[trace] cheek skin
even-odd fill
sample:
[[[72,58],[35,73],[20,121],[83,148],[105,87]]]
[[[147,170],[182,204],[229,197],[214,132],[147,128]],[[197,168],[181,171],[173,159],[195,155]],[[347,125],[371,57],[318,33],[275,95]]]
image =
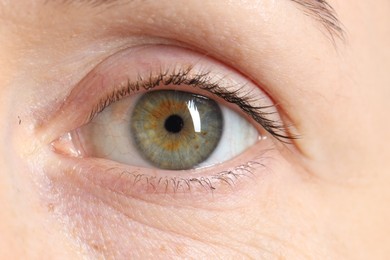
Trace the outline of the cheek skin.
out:
[[[61,258],[68,259],[74,259],[83,255],[76,243],[63,235],[62,228],[59,223],[51,218],[49,213],[52,209],[42,202],[40,195],[40,188],[45,182],[43,172],[33,164],[27,163],[36,160],[45,160],[39,154],[39,145],[35,144],[31,128],[31,123],[27,118],[22,116],[22,111],[14,101],[14,93],[7,92],[5,88],[0,90],[0,97],[7,97],[8,102],[3,102],[0,111],[1,120],[0,137],[2,144],[0,148],[0,181],[0,203],[2,208],[0,212],[0,259],[40,259],[44,258],[55,259]]]
[[[88,173],[71,170],[63,173],[59,172],[67,166],[58,164],[45,172],[51,181],[42,199],[52,208],[55,218],[61,222],[72,237],[81,242],[92,255],[117,258],[130,257],[160,256],[164,258],[180,257],[213,258],[246,257],[272,259],[280,256],[289,259],[338,257],[332,253],[337,253],[343,245],[333,240],[334,233],[332,228],[337,226],[329,216],[327,207],[318,208],[317,204],[332,205],[333,200],[323,199],[328,188],[321,183],[317,183],[296,164],[284,160],[275,149],[264,156],[270,159],[263,162],[267,169],[259,168],[255,170],[253,178],[246,179],[237,185],[224,188],[218,187],[214,192],[192,193],[153,193],[143,192],[134,185],[126,183],[126,176],[110,176],[109,171],[105,176],[92,170]],[[335,190],[336,198],[340,191]],[[296,169],[292,174],[291,169]]]
[[[181,199],[161,194],[153,200],[147,197],[130,197],[125,194],[121,194],[100,185],[93,185],[89,180],[73,176],[53,180],[50,195],[61,200],[50,202],[55,213],[71,231],[71,235],[84,242],[93,254],[117,257],[126,256],[132,257],[143,256],[180,257],[247,257],[272,259],[276,257],[283,257],[290,259],[338,258],[338,254],[345,255],[345,241],[334,240],[335,230],[353,227],[344,222],[350,215],[341,208],[348,208],[348,202],[356,203],[360,196],[355,196],[356,200],[340,200],[339,197],[351,196],[351,192],[343,187],[338,188],[317,183],[309,178],[302,179],[289,176],[292,167],[298,167],[279,160],[272,168],[279,174],[267,176],[265,180],[259,180],[256,187],[246,191],[239,191],[224,201],[218,200],[209,194],[201,201],[195,202],[190,199]],[[338,213],[333,215],[328,212],[332,208],[336,208]],[[357,215],[362,213],[354,210]],[[330,191],[333,195],[329,196]]]
[[[306,237],[300,234],[306,234],[313,227],[299,220],[304,213],[310,216],[311,212],[302,212],[299,206],[300,202],[293,199],[292,192],[299,188],[300,179],[289,174],[289,164],[269,153],[275,162],[270,167],[275,174],[269,173],[244,183],[244,187],[230,187],[230,192],[221,196],[216,189],[214,196],[211,192],[199,196],[188,194],[144,194],[130,191],[134,186],[121,189],[115,185],[93,181],[87,176],[76,173],[57,174],[51,178],[51,187],[47,194],[46,200],[51,204],[55,214],[71,231],[71,235],[84,243],[93,254],[116,258],[126,257],[133,258],[149,256],[158,256],[163,258],[184,257],[204,258],[253,257],[263,256],[269,258],[282,255],[288,258],[306,257],[310,252],[300,251],[302,243],[309,243],[307,247],[312,247],[311,242],[304,242]],[[326,254],[326,242],[322,241],[323,250]],[[281,185],[287,181],[289,185]],[[254,171],[254,175],[261,174]]]

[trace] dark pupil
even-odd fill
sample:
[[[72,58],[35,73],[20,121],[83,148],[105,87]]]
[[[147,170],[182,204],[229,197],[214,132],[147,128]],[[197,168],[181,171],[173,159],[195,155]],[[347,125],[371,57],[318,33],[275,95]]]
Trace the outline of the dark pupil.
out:
[[[165,128],[168,132],[175,133],[176,133],[180,132],[183,128],[184,124],[183,120],[180,116],[176,115],[170,115],[165,121],[165,125],[164,123]]]

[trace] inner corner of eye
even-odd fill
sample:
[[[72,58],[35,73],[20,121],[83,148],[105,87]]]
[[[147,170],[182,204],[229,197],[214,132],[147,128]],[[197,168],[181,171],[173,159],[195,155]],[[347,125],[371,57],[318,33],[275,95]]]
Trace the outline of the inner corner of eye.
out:
[[[74,157],[79,157],[83,155],[83,153],[81,147],[78,143],[79,143],[78,137],[74,133],[70,132],[64,134],[52,142],[51,141],[51,146],[54,152],[64,155]]]

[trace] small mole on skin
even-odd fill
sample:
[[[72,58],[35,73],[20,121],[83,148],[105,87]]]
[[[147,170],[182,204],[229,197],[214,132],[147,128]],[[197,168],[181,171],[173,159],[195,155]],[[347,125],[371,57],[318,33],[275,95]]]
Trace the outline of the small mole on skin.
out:
[[[101,250],[101,247],[98,245],[94,243],[91,245],[94,250],[98,252],[102,251]]]
[[[162,252],[166,252],[166,247],[163,245],[160,246],[160,251]]]
[[[182,246],[177,245],[175,248],[176,253],[179,255],[183,255],[185,252],[185,248]]]
[[[50,203],[47,205],[48,209],[49,212],[53,212],[54,210],[54,205],[51,203]]]
[[[22,120],[21,119],[18,115],[18,124],[21,125]]]

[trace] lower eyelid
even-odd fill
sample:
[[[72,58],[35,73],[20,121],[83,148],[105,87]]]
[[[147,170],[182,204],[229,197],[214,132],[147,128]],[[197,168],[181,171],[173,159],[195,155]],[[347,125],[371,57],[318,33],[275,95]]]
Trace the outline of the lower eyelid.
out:
[[[66,157],[56,158],[62,160],[61,169],[48,167],[49,176],[53,176],[57,180],[62,178],[72,182],[83,183],[86,185],[94,185],[128,197],[140,197],[146,199],[161,199],[161,195],[169,196],[173,196],[177,199],[188,199],[189,195],[192,200],[203,199],[206,194],[211,196],[215,199],[219,197],[223,199],[227,195],[245,190],[247,185],[259,178],[265,178],[272,169],[272,162],[277,153],[274,148],[274,144],[270,140],[264,139],[259,142],[242,154],[231,160],[227,163],[222,164],[195,170],[181,171],[169,171],[128,166],[108,160],[93,158],[76,158]]]

